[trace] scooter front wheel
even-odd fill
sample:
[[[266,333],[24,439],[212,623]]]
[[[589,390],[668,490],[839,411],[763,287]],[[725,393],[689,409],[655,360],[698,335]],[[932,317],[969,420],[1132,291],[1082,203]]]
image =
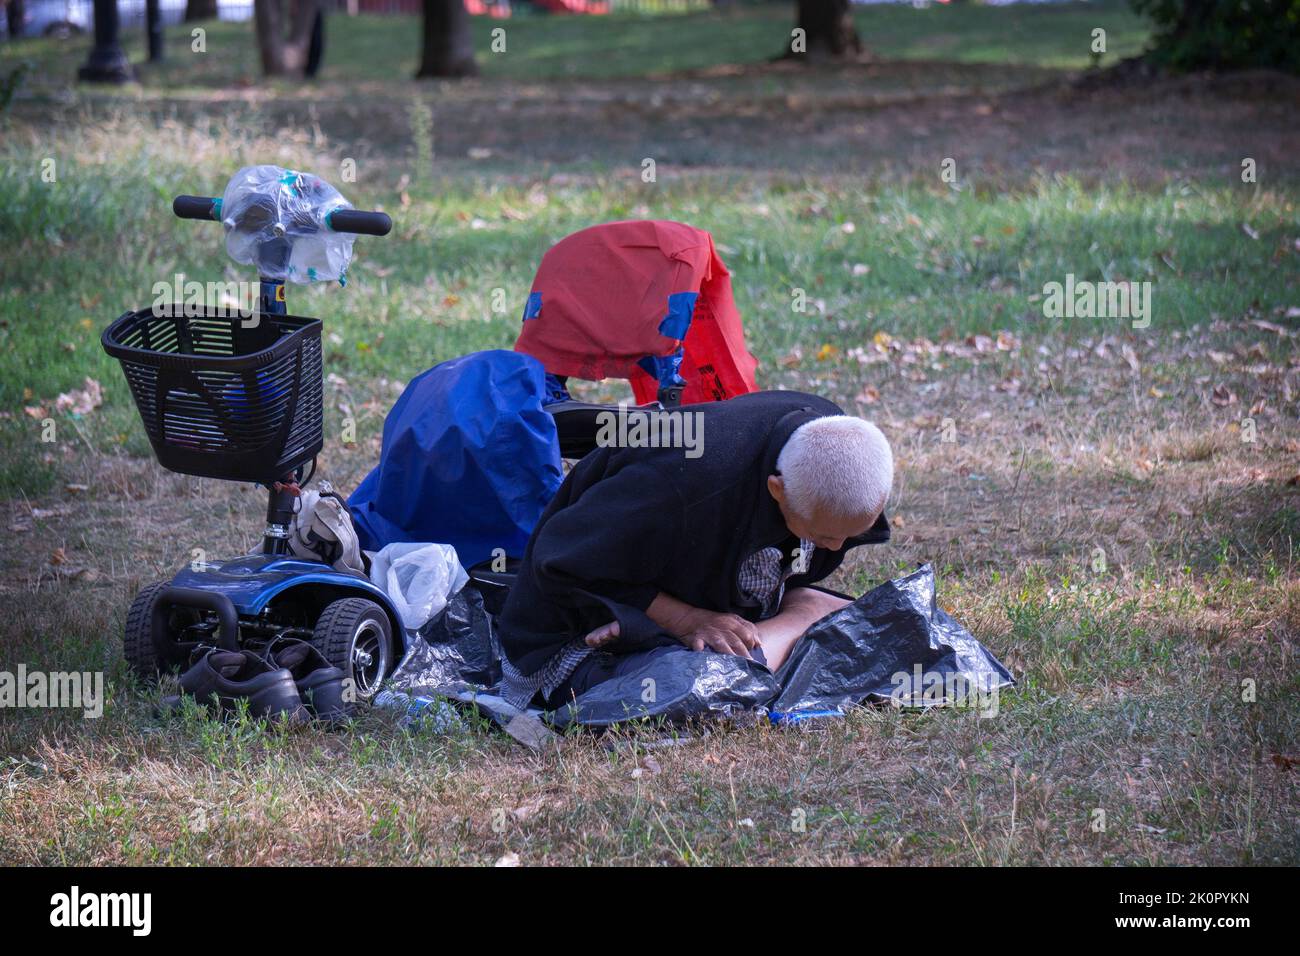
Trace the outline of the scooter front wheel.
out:
[[[316,625],[312,642],[331,664],[341,669],[352,681],[357,700],[369,701],[376,694],[393,665],[391,624],[385,611],[375,602],[362,598],[344,598],[330,603],[321,614]]]

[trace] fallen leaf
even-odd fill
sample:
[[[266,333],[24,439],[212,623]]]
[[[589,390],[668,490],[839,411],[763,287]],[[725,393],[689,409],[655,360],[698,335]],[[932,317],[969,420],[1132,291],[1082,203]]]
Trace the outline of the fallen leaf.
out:
[[[1224,385],[1216,385],[1213,389],[1210,398],[1213,404],[1220,407],[1226,407],[1237,403],[1238,397]]]
[[[1262,330],[1270,332],[1280,336],[1286,337],[1290,335],[1290,331],[1284,327],[1277,324],[1264,320],[1252,320],[1249,324]],[[1293,318],[1300,317],[1300,308],[1291,307],[1286,311],[1286,318]]]
[[[500,857],[493,866],[498,867],[516,867],[520,866],[520,858],[518,854],[513,852],[509,852]]]
[[[1134,350],[1131,346],[1126,344],[1121,347],[1121,354],[1133,373],[1140,373],[1140,363]]]
[[[70,505],[63,504],[54,506],[50,508],[39,508],[35,507],[30,509],[31,516],[35,519],[42,520],[54,517],[65,516],[72,513],[73,509]]]
[[[880,394],[878,388],[867,384],[855,398],[855,401],[864,404],[873,404],[879,400]]]
[[[511,811],[513,816],[521,822],[536,814],[545,807],[546,803],[544,796],[538,796],[525,802]]]
[[[88,414],[103,404],[102,388],[98,382],[90,377],[85,377],[83,389],[75,389],[57,396],[54,407],[58,410],[80,416]]]

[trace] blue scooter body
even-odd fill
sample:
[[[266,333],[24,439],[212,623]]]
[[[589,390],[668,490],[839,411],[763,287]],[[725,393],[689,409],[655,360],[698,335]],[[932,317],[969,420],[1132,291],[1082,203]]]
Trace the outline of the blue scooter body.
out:
[[[217,563],[195,563],[179,571],[171,581],[173,586],[217,592],[229,598],[241,618],[256,618],[276,599],[300,588],[309,587],[329,596],[328,601],[349,597],[367,598],[382,607],[389,617],[398,659],[405,650],[406,636],[399,614],[386,593],[365,578],[337,571],[324,563],[277,555],[251,554]]]

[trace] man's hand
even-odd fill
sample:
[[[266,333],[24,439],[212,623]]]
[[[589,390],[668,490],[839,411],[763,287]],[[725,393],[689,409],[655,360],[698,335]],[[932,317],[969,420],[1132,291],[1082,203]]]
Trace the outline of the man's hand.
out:
[[[592,648],[599,648],[614,641],[620,634],[620,626],[617,620],[598,627],[585,636],[585,643]]]
[[[720,653],[728,653],[750,658],[749,650],[759,645],[758,630],[754,624],[735,614],[719,613],[696,609],[690,620],[692,629],[678,636],[682,643],[694,650],[699,651],[708,648]]]
[[[645,612],[648,616],[689,648],[699,651],[707,647],[718,652],[750,657],[749,650],[759,645],[758,630],[754,624],[735,614],[713,612],[692,606],[664,592],[660,592]]]

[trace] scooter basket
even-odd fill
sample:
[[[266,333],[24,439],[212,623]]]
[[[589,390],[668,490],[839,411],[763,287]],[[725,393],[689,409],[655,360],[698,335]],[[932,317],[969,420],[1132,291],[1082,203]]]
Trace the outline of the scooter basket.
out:
[[[119,360],[159,463],[170,470],[202,477],[268,483],[280,480],[317,455],[323,445],[321,322],[317,319],[284,315],[226,316],[211,308],[195,315],[193,307],[177,306],[167,315],[149,309],[125,313],[104,331],[101,342],[106,352]]]

